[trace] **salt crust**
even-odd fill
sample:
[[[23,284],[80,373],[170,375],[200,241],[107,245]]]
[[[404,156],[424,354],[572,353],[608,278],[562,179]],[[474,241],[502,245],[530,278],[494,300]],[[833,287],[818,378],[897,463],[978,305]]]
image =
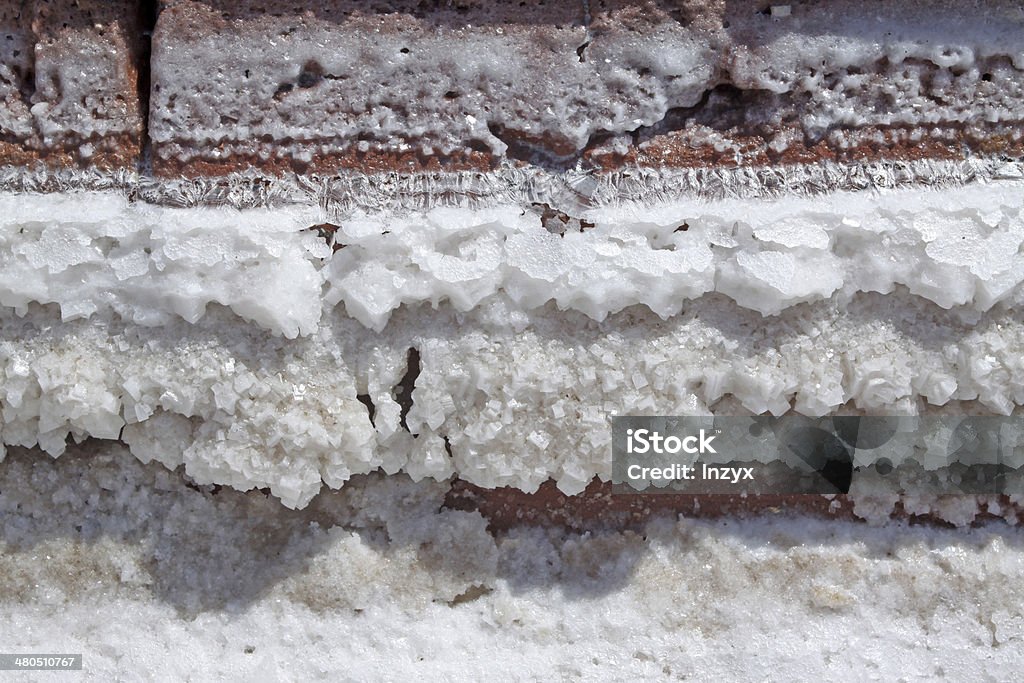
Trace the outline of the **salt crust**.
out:
[[[406,477],[365,477],[299,511],[289,511],[261,494],[189,488],[175,472],[136,462],[119,446],[75,451],[55,461],[29,452],[13,453],[0,470],[0,638],[12,652],[84,652],[86,678],[100,680],[131,678],[300,680],[397,678],[486,679],[499,670],[523,680],[550,680],[552,675],[583,680],[684,678],[702,680],[839,678],[863,670],[882,679],[1013,680],[1018,675],[1024,636],[1024,589],[1020,580],[1024,532],[998,524],[954,530],[891,523],[883,527],[789,517],[711,522],[658,518],[639,532],[610,530],[584,534],[521,526],[493,538],[478,514],[441,509],[444,487],[426,482],[414,486]],[[35,672],[22,680],[50,680]]]
[[[270,488],[286,505],[302,507],[321,489],[375,469],[441,479],[456,474],[476,484],[534,489],[550,477],[571,494],[610,471],[607,420],[611,414],[738,412],[824,414],[837,409],[911,413],[973,400],[984,410],[1007,415],[1023,402],[1021,318],[1008,307],[1020,298],[1022,224],[1017,180],[977,182],[951,190],[914,188],[751,199],[677,199],[659,204],[599,198],[573,216],[529,202],[409,210],[351,210],[343,215],[285,195],[278,206],[238,210],[229,206],[172,207],[132,201],[131,178],[103,177],[118,190],[0,195],[0,301],[5,307],[0,357],[3,442],[62,453],[67,437],[122,438],[139,458],[185,468],[199,482]],[[421,361],[411,410],[403,417],[396,390],[414,347]],[[310,225],[338,220],[336,253]],[[239,191],[211,197],[250,205],[256,198]]]
[[[577,493],[594,477],[610,477],[609,417],[616,414],[828,413],[839,409],[908,414],[936,411],[1009,414],[1024,402],[1024,320],[1015,311],[991,311],[973,326],[901,289],[891,295],[861,294],[842,307],[834,302],[798,305],[768,320],[715,294],[693,301],[684,313],[665,321],[638,306],[598,323],[581,314],[546,308],[527,314],[501,296],[465,315],[445,306],[400,309],[384,332],[376,333],[337,311],[327,317],[315,334],[290,341],[245,323],[219,305],[193,325],[174,318],[159,327],[147,327],[102,315],[63,323],[56,308],[31,305],[25,318],[5,313],[0,326],[0,436],[7,445],[38,446],[55,457],[65,450],[68,437],[122,439],[139,459],[183,468],[196,481],[240,488],[266,487],[287,506],[303,507],[323,486],[340,487],[356,473],[405,471],[415,479],[457,476],[485,487],[514,486],[530,491],[552,478],[564,492]],[[419,352],[419,371],[403,430],[399,386],[413,347]],[[363,402],[374,404],[373,424]]]
[[[163,325],[175,315],[194,323],[213,302],[266,329],[290,338],[315,334],[329,310],[338,304],[367,327],[380,331],[400,305],[445,302],[465,313],[500,292],[525,312],[554,301],[560,309],[579,310],[596,320],[639,303],[665,318],[678,314],[689,301],[717,291],[744,307],[771,316],[800,303],[832,299],[842,301],[861,291],[891,292],[898,285],[927,300],[972,317],[999,304],[1021,303],[1024,261],[1016,257],[1024,241],[1022,185],[1014,180],[967,185],[954,192],[914,189],[755,200],[679,200],[666,204],[628,203],[559,215],[535,203],[479,209],[439,207],[422,212],[356,213],[338,222],[336,254],[310,226],[324,222],[322,210],[306,205],[237,211],[226,207],[178,209],[132,202],[117,192],[0,195],[0,304],[22,313],[30,303],[57,303],[66,321],[106,311],[142,325]]]
[[[302,12],[285,7],[282,19],[268,17],[249,4],[227,3],[224,22],[215,7],[173,2],[158,24],[154,40],[152,117],[150,127],[156,157],[183,160],[251,156],[262,162],[280,154],[303,161],[354,147],[448,154],[478,143],[498,155],[505,155],[510,140],[554,141],[557,153],[566,156],[585,148],[596,136],[622,134],[658,125],[671,109],[699,107],[703,96],[719,84],[791,97],[792,105],[749,117],[773,127],[783,117],[797,120],[806,136],[820,136],[837,127],[877,126],[918,128],[942,124],[1014,123],[1024,119],[1021,73],[1024,68],[1024,14],[1010,2],[987,2],[983,8],[911,2],[865,7],[858,2],[793,3],[791,16],[774,20],[740,4],[720,19],[707,7],[708,21],[683,21],[655,11],[639,29],[594,3],[601,25],[591,30],[583,5],[534,10],[546,21],[480,22],[486,12],[474,11],[432,25],[401,14],[360,13],[358,4],[339,3],[336,11]]]

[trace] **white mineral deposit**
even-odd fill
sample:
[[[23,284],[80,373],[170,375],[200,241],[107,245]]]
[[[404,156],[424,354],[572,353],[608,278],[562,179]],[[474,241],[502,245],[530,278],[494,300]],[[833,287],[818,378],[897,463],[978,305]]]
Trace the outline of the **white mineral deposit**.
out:
[[[0,0],[0,523],[0,668],[5,679],[118,681],[849,680],[1014,681],[1024,666],[1024,290],[1024,9],[1005,0],[876,2],[633,0],[373,0],[117,0]],[[616,474],[614,417],[756,417],[745,452],[721,451],[726,438],[711,429],[689,437],[686,464],[636,466],[659,479],[715,479],[736,493],[623,492]],[[760,429],[775,420],[876,418],[899,420],[884,447],[835,441],[853,477],[847,491],[748,493],[790,433]],[[1000,421],[995,436],[957,430],[964,415]]]

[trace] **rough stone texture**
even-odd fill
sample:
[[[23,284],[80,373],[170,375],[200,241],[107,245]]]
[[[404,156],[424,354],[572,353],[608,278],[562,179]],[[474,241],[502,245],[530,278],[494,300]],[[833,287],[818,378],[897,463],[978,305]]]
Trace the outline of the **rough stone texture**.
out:
[[[448,508],[442,485],[399,477],[360,477],[344,490],[323,495],[304,511],[287,510],[261,493],[198,486],[176,472],[137,462],[118,445],[93,443],[56,460],[32,452],[14,451],[0,471],[0,640],[13,652],[84,652],[84,668],[73,680],[486,680],[496,675],[521,680],[834,680],[862,671],[883,680],[1014,680],[1019,677],[1024,630],[1024,530],[993,522],[975,530],[892,523],[880,527],[775,514],[757,519],[690,520],[661,514],[635,529],[571,530],[515,524],[493,534],[478,513]],[[68,680],[65,674],[8,674],[4,680]]]
[[[144,42],[139,3],[134,0],[7,0],[0,4],[0,34],[4,38],[0,51],[0,165],[31,166],[41,162],[48,167],[134,168],[140,160],[144,125],[139,89],[139,72]]]
[[[774,6],[748,2],[700,3],[664,0],[596,0],[590,3],[558,2],[290,2],[166,0],[157,26],[152,111],[155,170],[164,176],[213,176],[253,167],[265,173],[490,169],[504,160],[564,169],[580,163],[587,168],[745,166],[830,160],[842,162],[884,159],[961,158],[966,154],[1021,156],[1023,17],[1012,3],[795,3]],[[0,8],[0,164],[133,168],[143,147],[146,65],[139,64],[146,40],[139,2],[8,0]]]
[[[774,6],[747,2],[709,3],[626,0],[562,3],[441,2],[315,3],[202,0],[168,0],[160,16],[155,37],[152,125],[155,170],[161,175],[214,175],[255,166],[265,173],[486,168],[504,160],[554,167],[699,166],[963,156],[965,152],[1018,155],[1024,150],[1019,126],[1024,110],[1024,16],[1015,4],[1002,2],[971,4],[925,1],[907,3],[801,2]]]
[[[651,520],[665,516],[710,519],[732,518],[737,519],[796,515],[834,520],[863,521],[874,524],[896,520],[963,527],[998,520],[1015,525],[1024,523],[1024,500],[1017,496],[999,495],[902,495],[893,490],[875,489],[834,496],[813,494],[766,495],[712,494],[635,495],[614,493],[612,485],[594,480],[582,493],[571,495],[562,494],[553,482],[546,483],[532,494],[513,488],[486,489],[456,479],[446,496],[446,505],[452,509],[479,512],[494,531],[504,531],[523,525],[564,528],[583,532],[605,529],[640,529]]]
[[[549,90],[577,87],[568,71],[585,36],[581,6],[572,2],[486,3],[420,3],[409,1],[366,3],[220,2],[166,2],[154,36],[152,131],[158,172],[170,173],[192,165],[192,171],[216,173],[251,164],[269,170],[300,167],[304,170],[426,168],[439,166],[430,157],[444,158],[444,168],[487,167],[493,159],[487,122],[466,113],[492,107],[507,121],[547,119],[553,127],[566,111],[546,111]],[[437,135],[440,128],[452,129],[449,135]]]

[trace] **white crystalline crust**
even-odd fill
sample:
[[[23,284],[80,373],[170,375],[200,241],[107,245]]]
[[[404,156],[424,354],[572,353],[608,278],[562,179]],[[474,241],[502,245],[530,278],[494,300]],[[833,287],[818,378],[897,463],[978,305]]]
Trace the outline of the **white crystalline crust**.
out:
[[[302,229],[316,222],[317,211],[296,209],[274,213],[256,210],[242,214],[226,209],[167,210],[129,201],[120,193],[72,194],[53,195],[12,194],[0,197],[0,242],[0,266],[10,285],[0,288],[0,304],[22,312],[30,302],[58,303],[66,320],[112,310],[125,318],[144,325],[161,325],[174,315],[194,323],[202,316],[208,303],[220,303],[259,325],[290,337],[315,332],[321,313],[320,290],[324,281],[315,264],[331,253],[322,240]]]
[[[1020,184],[963,187],[953,193],[909,189],[889,194],[847,193],[815,198],[729,201],[659,206],[643,204],[587,211],[578,218],[545,216],[534,207],[501,208],[468,216],[465,211],[439,209],[417,216],[355,218],[343,222],[336,236],[347,247],[333,257],[327,269],[327,304],[344,303],[348,313],[373,329],[383,329],[392,310],[405,303],[446,301],[463,312],[499,290],[527,311],[553,301],[562,309],[576,309],[597,320],[639,303],[665,318],[678,314],[689,301],[711,292],[723,293],[745,307],[770,316],[796,304],[869,291],[889,293],[898,285],[944,308],[963,307],[983,312],[999,302],[1016,303],[1024,265],[1017,255],[1024,241]]]
[[[327,318],[316,334],[290,341],[247,324],[220,306],[193,325],[175,319],[158,328],[100,316],[62,323],[55,308],[30,307],[24,319],[7,313],[0,324],[0,436],[6,445],[39,446],[55,457],[64,451],[69,437],[122,439],[138,458],[184,469],[196,481],[240,488],[266,487],[287,506],[304,507],[324,485],[340,488],[353,474],[404,471],[416,479],[458,477],[486,487],[514,486],[531,492],[550,478],[569,494],[581,491],[593,478],[611,476],[609,417],[619,414],[827,413],[839,409],[911,414],[939,410],[1008,414],[1024,403],[1024,321],[1013,311],[989,312],[974,326],[902,290],[890,295],[859,295],[842,308],[834,303],[796,306],[769,320],[717,296],[704,297],[667,322],[638,307],[597,323],[580,314],[547,308],[528,315],[501,297],[470,313],[403,307],[380,334],[337,312]],[[407,414],[398,388],[405,375],[416,376]],[[418,374],[406,365],[418,350]]]
[[[395,310],[404,305],[447,303],[463,313],[500,294],[526,313],[553,301],[560,309],[579,310],[597,321],[639,303],[666,319],[679,313],[691,301],[717,291],[750,310],[771,316],[803,302],[846,300],[860,292],[891,292],[898,287],[970,318],[999,304],[1018,305],[1024,296],[1024,262],[1018,255],[1024,242],[1024,184],[1007,180],[940,190],[919,188],[768,199],[680,200],[657,204],[632,202],[590,209],[571,216],[534,203],[477,208],[440,207],[418,212],[356,213],[337,219],[336,254],[312,227],[327,220],[323,211],[308,205],[287,205],[275,209],[175,208],[132,202],[116,191],[47,195],[3,194],[0,198],[0,304],[23,313],[30,303],[57,304],[65,320],[110,313],[142,325],[163,325],[176,316],[194,323],[211,303],[221,304],[259,327],[290,338],[315,334],[336,305],[371,329],[382,330]]]
[[[553,674],[574,680],[647,679],[842,679],[852,671],[868,671],[884,680],[1015,680],[1024,641],[1024,585],[1020,580],[1024,531],[999,525],[955,530],[893,524],[879,528],[844,522],[786,518],[706,522],[660,519],[639,530],[578,534],[556,529],[520,528],[492,537],[479,514],[442,509],[443,486],[410,483],[405,477],[366,478],[298,513],[260,495],[189,489],[178,474],[135,462],[117,446],[50,459],[31,453],[13,453],[0,472],[0,638],[12,652],[83,652],[87,681],[131,678],[301,680],[408,678],[483,680],[500,670],[523,680],[551,680]],[[41,680],[35,672],[9,680]]]

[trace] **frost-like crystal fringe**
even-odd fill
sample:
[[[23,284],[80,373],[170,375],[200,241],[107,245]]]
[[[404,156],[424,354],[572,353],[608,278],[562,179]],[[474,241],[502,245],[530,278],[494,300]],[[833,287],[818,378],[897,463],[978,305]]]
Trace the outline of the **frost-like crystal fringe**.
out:
[[[694,302],[685,314],[664,322],[639,307],[598,324],[577,313],[545,310],[528,316],[500,297],[466,315],[442,309],[402,309],[383,333],[374,333],[346,316],[332,315],[315,336],[289,341],[244,324],[219,307],[194,326],[177,320],[158,329],[100,317],[61,323],[53,310],[32,307],[27,318],[5,317],[0,322],[0,435],[7,445],[40,446],[54,456],[63,452],[68,437],[122,439],[140,459],[183,468],[197,481],[241,488],[267,487],[288,506],[302,507],[326,484],[338,488],[353,475],[376,470],[442,479],[454,474],[482,486],[514,486],[531,491],[550,478],[571,494],[611,471],[609,416],[620,414],[828,413],[842,406],[878,413],[915,413],[969,400],[975,410],[1009,413],[1024,402],[1024,323],[1018,313],[990,313],[976,326],[963,326],[952,316],[902,291],[889,295],[859,295],[843,309],[827,304],[797,306],[768,321],[715,295]],[[399,384],[416,374],[411,408],[400,406]]]
[[[880,190],[914,186],[952,188],[979,181],[1024,178],[1024,162],[985,157],[953,161],[932,159],[844,164],[826,162],[802,165],[732,168],[721,167],[674,169],[633,168],[607,173],[580,171],[552,172],[534,167],[520,167],[508,164],[493,172],[413,173],[346,173],[338,176],[310,175],[267,177],[256,174],[233,174],[217,178],[161,180],[127,170],[108,172],[95,170],[33,171],[18,167],[0,167],[0,191],[42,193],[119,190],[133,199],[157,205],[178,207],[229,206],[237,209],[281,207],[295,204],[320,206],[329,217],[343,218],[357,211],[421,211],[443,206],[478,208],[537,202],[569,213],[636,201],[660,203],[683,199],[771,198],[789,195],[813,195],[839,191]]]
[[[336,222],[334,250],[314,227],[328,219],[323,210],[309,204],[242,210],[226,207],[171,208],[130,201],[120,192],[0,195],[0,304],[24,313],[29,303],[58,303],[65,320],[109,312],[142,325],[162,325],[177,316],[194,323],[211,303],[219,303],[267,330],[292,338],[317,333],[325,316],[337,305],[368,327],[379,331],[402,305],[448,302],[458,311],[470,311],[498,293],[510,299],[519,315],[553,302],[561,309],[580,311],[596,320],[639,303],[665,318],[678,314],[688,302],[715,291],[760,314],[777,314],[800,303],[831,299],[842,301],[859,292],[890,292],[899,285],[924,299],[973,317],[1001,303],[1016,305],[1024,294],[1024,260],[1019,255],[1024,239],[1024,182],[1004,180],[964,185],[954,191],[916,188],[797,197],[621,203],[569,214],[532,202],[483,208],[440,207],[421,212],[358,212]]]

